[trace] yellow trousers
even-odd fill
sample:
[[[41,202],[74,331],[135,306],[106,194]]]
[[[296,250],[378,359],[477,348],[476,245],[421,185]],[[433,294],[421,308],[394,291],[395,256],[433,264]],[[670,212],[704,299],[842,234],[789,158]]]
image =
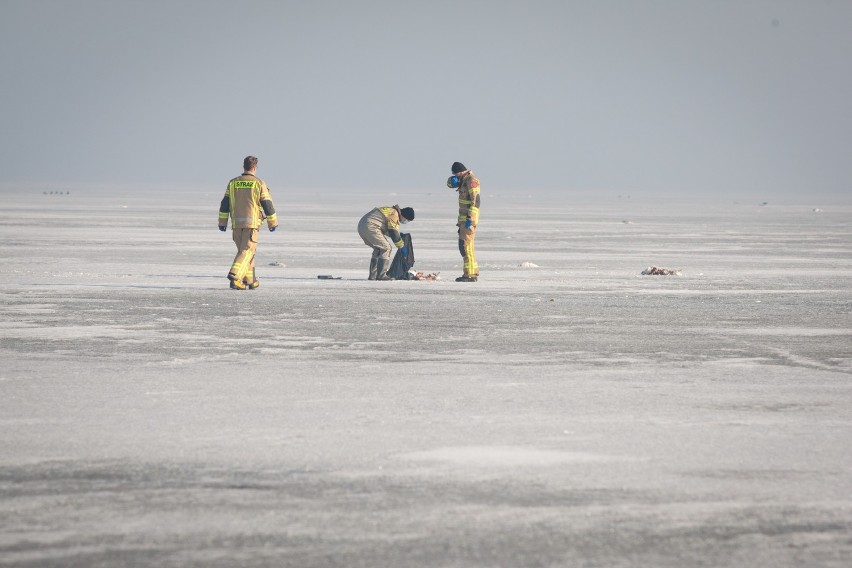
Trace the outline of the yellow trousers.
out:
[[[228,275],[229,278],[239,281],[246,279],[248,284],[254,281],[254,262],[258,241],[258,229],[244,228],[233,229],[233,239],[237,248],[237,254]]]
[[[462,226],[459,229],[459,249],[464,262],[464,276],[469,277],[479,277],[478,265],[476,261],[474,244],[475,238],[475,226],[469,229]]]

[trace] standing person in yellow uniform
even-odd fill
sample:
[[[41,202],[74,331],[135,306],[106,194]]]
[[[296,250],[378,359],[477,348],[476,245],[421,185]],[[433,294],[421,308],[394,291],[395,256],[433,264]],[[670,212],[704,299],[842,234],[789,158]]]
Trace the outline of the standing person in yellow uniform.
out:
[[[478,265],[476,261],[474,246],[476,228],[479,220],[480,202],[480,183],[472,171],[468,169],[460,162],[454,162],[451,167],[452,176],[447,180],[447,186],[456,189],[458,196],[459,209],[458,220],[459,249],[464,262],[463,275],[455,280],[458,282],[477,282],[479,274]]]
[[[218,220],[219,230],[225,233],[229,216],[232,222],[233,238],[237,248],[237,253],[228,275],[231,288],[239,290],[255,289],[260,285],[256,277],[254,260],[258,241],[258,230],[265,218],[270,232],[275,231],[278,225],[277,217],[270,193],[264,181],[256,176],[258,158],[249,156],[244,159],[244,174],[230,180],[220,206]]]
[[[392,248],[385,237],[390,238],[403,256],[407,257],[408,253],[400,232],[400,225],[414,220],[415,216],[414,210],[409,207],[400,209],[398,205],[390,207],[377,207],[366,213],[360,220],[358,226],[358,232],[365,244],[373,249],[368,280],[394,280],[386,274],[391,266],[391,254]]]

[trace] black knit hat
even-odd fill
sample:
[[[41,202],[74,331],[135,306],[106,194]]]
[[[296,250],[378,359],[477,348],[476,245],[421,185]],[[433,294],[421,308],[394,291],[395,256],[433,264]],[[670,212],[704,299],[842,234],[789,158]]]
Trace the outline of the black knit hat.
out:
[[[457,174],[466,171],[467,169],[462,163],[458,162],[454,162],[451,167],[451,170],[453,174]]]
[[[400,212],[404,218],[408,220],[409,221],[413,221],[415,217],[415,213],[412,207],[405,207],[400,210]]]

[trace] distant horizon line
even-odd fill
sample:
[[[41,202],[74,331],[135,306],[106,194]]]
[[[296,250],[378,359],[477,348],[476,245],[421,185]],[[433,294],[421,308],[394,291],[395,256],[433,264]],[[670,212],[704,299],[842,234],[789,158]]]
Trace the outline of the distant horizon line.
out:
[[[518,189],[502,187],[486,186],[484,193],[491,198],[524,197],[533,198],[537,195],[561,194],[579,199],[597,198],[611,200],[615,202],[633,200],[642,201],[673,200],[679,202],[715,202],[722,201],[750,205],[770,205],[774,204],[819,206],[826,205],[852,205],[852,195],[839,195],[810,190],[806,193],[721,190],[712,192],[694,191],[633,189],[529,188]],[[224,184],[197,183],[179,183],[167,189],[162,183],[148,182],[130,182],[110,183],[29,181],[25,182],[0,182],[0,192],[5,194],[27,192],[42,194],[89,191],[100,193],[108,191],[119,194],[142,191],[169,192],[188,195],[200,192],[206,193],[224,191]],[[441,187],[422,187],[392,188],[352,186],[308,187],[271,185],[270,189],[275,193],[307,192],[334,195],[361,193],[365,195],[385,195],[392,197],[427,195],[449,191]]]

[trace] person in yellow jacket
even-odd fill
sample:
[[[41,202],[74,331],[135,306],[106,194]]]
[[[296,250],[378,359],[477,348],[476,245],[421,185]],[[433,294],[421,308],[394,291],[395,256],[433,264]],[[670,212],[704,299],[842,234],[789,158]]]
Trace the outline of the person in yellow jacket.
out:
[[[459,209],[457,222],[459,239],[458,243],[464,266],[462,277],[456,278],[456,282],[477,282],[479,275],[479,271],[474,249],[475,233],[479,221],[480,203],[480,183],[478,178],[460,162],[454,162],[451,167],[452,176],[447,180],[447,186],[456,189],[458,196]]]
[[[394,280],[386,274],[391,266],[391,253],[392,249],[386,238],[390,238],[403,256],[408,256],[408,252],[404,244],[399,226],[415,219],[414,209],[408,207],[400,209],[398,205],[390,207],[377,207],[366,213],[360,220],[358,226],[358,232],[365,244],[373,249],[368,280]]]
[[[230,281],[230,288],[239,290],[255,289],[260,285],[256,277],[254,260],[258,242],[259,228],[265,218],[270,232],[274,232],[278,225],[277,217],[269,190],[264,181],[256,176],[258,159],[252,155],[244,158],[244,173],[230,180],[220,206],[218,218],[219,231],[226,232],[229,216],[232,224],[233,238],[237,248],[237,253],[227,277]]]

